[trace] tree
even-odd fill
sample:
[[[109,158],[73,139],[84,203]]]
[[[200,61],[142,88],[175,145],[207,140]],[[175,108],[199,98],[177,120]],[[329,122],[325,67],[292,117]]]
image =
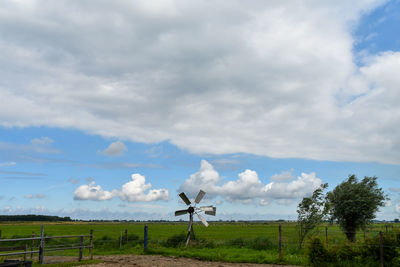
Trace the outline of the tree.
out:
[[[323,219],[327,212],[327,210],[325,206],[325,202],[323,192],[328,186],[326,182],[314,191],[311,197],[304,197],[299,204],[297,209],[298,217],[297,225],[299,237],[299,246],[301,247],[303,243],[306,236],[311,233],[313,229],[321,223]]]
[[[359,183],[357,178],[353,173],[347,180],[336,186],[334,190],[327,193],[326,204],[329,208],[329,212],[333,220],[336,220],[350,242],[355,242],[356,230],[363,228],[375,218],[375,214],[388,198],[383,192],[382,188],[378,188],[377,181],[376,183],[377,177],[366,177]]]

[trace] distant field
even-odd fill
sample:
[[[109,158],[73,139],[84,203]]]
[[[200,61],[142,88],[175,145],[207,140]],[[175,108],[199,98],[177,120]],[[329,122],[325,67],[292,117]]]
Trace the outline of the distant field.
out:
[[[278,229],[279,223],[273,222],[262,223],[226,222],[211,222],[209,227],[205,227],[199,223],[195,223],[194,228],[196,240],[191,247],[187,248],[181,246],[175,247],[171,242],[175,239],[184,236],[187,230],[187,223],[108,223],[71,222],[49,223],[44,222],[44,232],[48,236],[89,234],[90,230],[94,230],[95,255],[133,253],[139,254],[143,253],[143,234],[145,224],[148,226],[149,242],[149,252],[160,254],[202,258],[210,260],[218,260],[240,262],[279,263],[278,252]],[[298,240],[295,223],[282,223],[282,244],[284,263],[300,265],[307,265],[307,260],[304,255],[304,250],[298,248]],[[36,235],[40,235],[41,222],[18,222],[16,223],[0,223],[0,228],[3,238],[30,237],[33,231]],[[328,224],[328,244],[337,244],[345,241],[345,237],[337,226]],[[373,224],[366,233],[367,236],[375,236],[380,231],[386,231],[386,224]],[[45,244],[50,247],[65,245],[65,242],[77,242],[77,240],[63,241],[51,240]],[[321,226],[317,231],[322,240],[326,240],[325,226]],[[76,255],[77,251],[64,251],[63,255]],[[364,232],[359,232],[357,239],[364,239]],[[392,231],[396,225],[388,225],[388,231]],[[128,230],[128,244],[125,240],[125,230]],[[122,243],[120,242],[121,232],[123,237]]]

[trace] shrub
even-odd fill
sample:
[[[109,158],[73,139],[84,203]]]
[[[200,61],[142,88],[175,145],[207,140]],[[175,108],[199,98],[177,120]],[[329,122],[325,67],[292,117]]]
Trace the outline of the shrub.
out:
[[[176,247],[180,246],[184,244],[186,239],[186,235],[183,233],[179,233],[181,234],[177,234],[170,237],[164,242],[162,244],[163,246],[168,247]]]
[[[358,257],[360,253],[359,252],[356,248],[356,247],[348,243],[344,243],[344,244],[338,247],[336,251],[335,250],[331,250],[329,251],[332,257],[333,256],[337,255],[336,256],[339,261],[351,261]]]
[[[129,234],[128,237],[128,241],[138,241],[139,240],[139,236],[135,234]]]
[[[387,234],[386,233],[383,237],[384,255],[384,259],[385,265],[391,266],[390,265],[394,266],[393,264],[399,260],[395,258],[400,256],[398,251],[395,249],[398,244],[395,236]],[[374,261],[379,262],[380,258],[380,237],[379,235],[373,238],[369,238],[366,240],[362,250],[362,255],[365,262],[373,260]]]
[[[314,237],[316,238],[312,238],[308,246],[307,247],[306,253],[312,266],[328,266],[330,262],[335,261],[336,260],[333,260],[331,255],[318,237]]]

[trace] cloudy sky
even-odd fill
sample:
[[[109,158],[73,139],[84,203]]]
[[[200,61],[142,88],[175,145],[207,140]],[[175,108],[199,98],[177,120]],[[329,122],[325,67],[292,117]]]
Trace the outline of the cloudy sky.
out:
[[[217,219],[295,219],[297,203],[321,184],[327,182],[330,190],[353,173],[360,177],[377,175],[379,184],[391,199],[378,215],[379,220],[400,218],[400,29],[400,1],[367,0],[303,1],[208,1],[204,0],[100,1],[3,0],[0,11],[0,214],[49,214],[82,219],[174,219],[173,211],[185,207],[176,195],[184,190],[193,199],[200,188],[208,192],[203,203],[217,205]]]

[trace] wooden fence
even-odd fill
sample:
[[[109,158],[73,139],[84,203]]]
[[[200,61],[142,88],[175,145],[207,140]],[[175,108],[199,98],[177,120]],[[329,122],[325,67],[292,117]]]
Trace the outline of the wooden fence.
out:
[[[31,253],[31,258],[34,253],[39,253],[39,263],[42,264],[44,260],[44,253],[49,252],[74,249],[79,249],[78,261],[81,261],[83,256],[83,249],[89,248],[90,259],[93,259],[93,230],[91,230],[89,235],[76,235],[54,236],[44,236],[44,226],[42,225],[41,229],[41,233],[40,237],[36,237],[35,238],[33,234],[32,237],[26,238],[4,239],[0,239],[0,243],[5,242],[31,241],[32,241],[31,249],[29,251],[26,243],[25,246],[5,247],[0,247],[0,252],[9,251],[14,251],[16,252],[0,253],[0,257],[3,256],[20,255],[24,255],[24,259],[26,262],[26,255]],[[79,245],[74,246],[56,247],[58,248],[50,247],[45,247],[46,240],[51,239],[64,239],[67,238],[79,238]],[[34,246],[33,244],[35,240],[39,240],[39,247],[34,250]],[[85,247],[84,240],[85,238],[89,238],[89,245]]]

